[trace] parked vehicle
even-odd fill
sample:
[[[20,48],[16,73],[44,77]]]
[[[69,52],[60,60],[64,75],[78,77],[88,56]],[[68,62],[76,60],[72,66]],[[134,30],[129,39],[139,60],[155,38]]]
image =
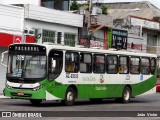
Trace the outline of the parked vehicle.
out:
[[[156,92],[160,92],[160,80],[157,80],[156,87]]]

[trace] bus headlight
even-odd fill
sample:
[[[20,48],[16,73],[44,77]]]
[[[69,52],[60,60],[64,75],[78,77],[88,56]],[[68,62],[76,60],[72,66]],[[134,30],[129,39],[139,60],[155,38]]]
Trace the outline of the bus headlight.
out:
[[[9,89],[12,89],[12,87],[7,84],[6,83],[6,87]]]
[[[44,84],[41,85],[34,88],[33,87],[33,91],[36,91],[44,87],[46,85]]]

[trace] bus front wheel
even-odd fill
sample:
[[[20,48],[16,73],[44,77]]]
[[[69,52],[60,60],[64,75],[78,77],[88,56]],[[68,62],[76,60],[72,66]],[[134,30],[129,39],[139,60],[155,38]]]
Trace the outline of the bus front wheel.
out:
[[[67,89],[65,97],[65,100],[62,101],[65,105],[70,106],[74,105],[75,99],[76,93],[75,95],[75,90],[74,89],[70,87],[70,88]]]
[[[34,105],[40,105],[42,101],[41,99],[30,99],[30,102]]]

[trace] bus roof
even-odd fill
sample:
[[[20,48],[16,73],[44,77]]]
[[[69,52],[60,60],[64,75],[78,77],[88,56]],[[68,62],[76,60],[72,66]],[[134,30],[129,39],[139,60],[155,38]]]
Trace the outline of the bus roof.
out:
[[[97,49],[93,48],[89,48],[75,47],[67,46],[63,45],[51,44],[46,44],[30,43],[23,43],[23,45],[36,45],[43,46],[47,48],[47,52],[48,52],[52,49],[63,50],[78,51],[83,52],[90,52],[100,54],[104,53],[102,54],[114,54],[125,55],[140,56],[155,57],[157,57],[157,54],[145,53],[137,51],[139,52],[136,52],[124,50],[109,50],[111,49],[107,50]],[[11,44],[14,45],[20,45],[19,43],[17,44]]]

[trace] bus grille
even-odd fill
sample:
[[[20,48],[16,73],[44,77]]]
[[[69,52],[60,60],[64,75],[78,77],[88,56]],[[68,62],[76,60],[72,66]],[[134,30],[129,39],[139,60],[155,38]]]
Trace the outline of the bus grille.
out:
[[[25,97],[31,97],[33,95],[31,94],[25,94],[22,96],[21,96],[16,93],[11,93],[12,96]]]
[[[12,89],[21,90],[33,90],[33,88],[22,88],[16,87],[12,87]]]

